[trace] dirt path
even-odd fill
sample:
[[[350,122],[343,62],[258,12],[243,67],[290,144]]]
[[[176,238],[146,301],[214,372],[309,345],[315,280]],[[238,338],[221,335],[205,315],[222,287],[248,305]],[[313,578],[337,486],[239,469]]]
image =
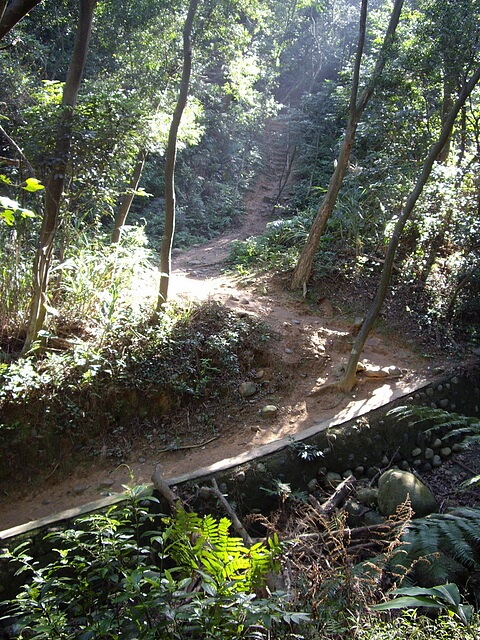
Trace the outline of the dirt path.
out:
[[[242,227],[203,246],[193,248],[175,256],[170,293],[171,297],[190,300],[215,300],[247,314],[252,314],[262,319],[278,332],[280,339],[273,344],[272,365],[262,373],[267,378],[281,380],[277,386],[279,392],[256,398],[240,407],[225,407],[225,413],[214,440],[204,446],[159,452],[157,445],[133,447],[120,465],[111,460],[96,458],[94,465],[79,469],[70,477],[57,481],[54,468],[45,473],[44,479],[34,477],[22,496],[4,496],[0,504],[0,530],[86,503],[108,494],[121,491],[126,483],[149,483],[156,462],[162,462],[166,477],[173,477],[240,454],[245,451],[307,428],[317,422],[340,416],[347,417],[354,408],[380,398],[387,402],[395,391],[430,375],[430,369],[423,360],[391,336],[372,335],[368,341],[363,356],[374,367],[396,366],[401,372],[401,376],[384,379],[369,378],[359,386],[352,396],[346,397],[333,393],[317,396],[312,394],[321,384],[335,379],[349,349],[349,333],[352,329],[351,321],[341,316],[329,300],[324,300],[315,308],[308,306],[274,279],[265,277],[243,279],[222,273],[232,240],[245,238],[262,232],[269,218],[263,204],[269,200],[268,188],[260,181],[247,200],[247,211]],[[277,417],[266,424],[257,414],[262,404],[275,403],[280,409]],[[192,444],[200,444],[192,435]]]

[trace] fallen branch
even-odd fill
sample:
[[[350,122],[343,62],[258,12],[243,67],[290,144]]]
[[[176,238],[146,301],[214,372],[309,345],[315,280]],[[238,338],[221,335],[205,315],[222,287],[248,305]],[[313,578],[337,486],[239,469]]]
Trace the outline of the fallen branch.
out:
[[[322,505],[320,513],[328,515],[330,513],[342,503],[348,495],[352,492],[356,479],[353,475],[350,475],[337,486],[334,492],[330,498]]]
[[[187,445],[175,447],[173,446],[162,449],[157,452],[158,454],[168,452],[174,452],[180,450],[186,450],[195,448],[199,448],[206,445],[215,440],[220,436],[215,436],[207,440],[197,444]]]
[[[235,531],[242,539],[246,547],[250,547],[253,545],[253,541],[240,520],[234,510],[221,492],[214,477],[212,480],[212,488],[209,490],[220,502],[230,518]]]
[[[151,478],[155,488],[165,499],[168,503],[173,513],[177,511],[182,504],[181,500],[172,490],[166,481],[163,476],[163,469],[161,465],[157,464],[155,468],[154,472]]]

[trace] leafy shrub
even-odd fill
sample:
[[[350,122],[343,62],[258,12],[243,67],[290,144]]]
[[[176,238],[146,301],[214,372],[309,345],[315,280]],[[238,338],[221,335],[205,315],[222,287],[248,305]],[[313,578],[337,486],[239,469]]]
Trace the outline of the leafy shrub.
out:
[[[154,640],[249,638],[267,638],[273,629],[277,638],[290,638],[290,623],[305,621],[306,615],[288,611],[280,593],[263,600],[252,589],[271,567],[279,544],[264,545],[260,543],[249,549],[228,533],[229,520],[217,521],[209,515],[204,518],[180,510],[175,519],[152,515],[145,507],[144,488],[136,488],[127,507],[112,507],[106,514],[97,513],[78,520],[72,529],[47,535],[46,540],[53,547],[54,559],[43,565],[32,558],[25,543],[13,551],[4,553],[3,557],[18,565],[17,574],[23,577],[24,582],[16,598],[7,603],[8,615],[15,617],[11,628],[16,638],[49,639],[53,638]]]

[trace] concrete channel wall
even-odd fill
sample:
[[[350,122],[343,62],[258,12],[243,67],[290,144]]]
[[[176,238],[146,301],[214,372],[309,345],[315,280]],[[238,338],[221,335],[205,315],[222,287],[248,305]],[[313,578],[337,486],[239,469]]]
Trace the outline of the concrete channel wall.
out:
[[[330,422],[320,422],[290,438],[285,438],[254,449],[234,458],[227,459],[178,477],[167,479],[169,485],[180,489],[184,486],[195,492],[215,477],[222,491],[230,496],[243,512],[271,509],[271,494],[263,489],[273,489],[276,481],[287,482],[294,490],[305,490],[312,479],[333,471],[343,475],[351,471],[358,476],[372,476],[393,461],[408,461],[412,459],[412,451],[426,445],[428,436],[414,425],[397,422],[386,415],[392,408],[403,405],[418,404],[438,407],[467,415],[479,415],[480,397],[479,376],[468,372],[444,374],[429,382],[424,381],[392,394],[389,402],[382,401],[382,397],[375,398]],[[66,526],[77,517],[112,506],[127,499],[126,494],[119,494],[5,530],[0,532],[0,544],[12,548],[25,539],[41,539],[46,532]]]

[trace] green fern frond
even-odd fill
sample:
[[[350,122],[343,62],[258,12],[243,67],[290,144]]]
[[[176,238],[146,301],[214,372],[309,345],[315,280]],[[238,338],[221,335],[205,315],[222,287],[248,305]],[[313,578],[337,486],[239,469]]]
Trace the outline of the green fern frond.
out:
[[[443,427],[464,427],[476,430],[480,430],[480,421],[475,417],[471,417],[437,408],[430,407],[422,405],[399,406],[387,412],[387,416],[393,416],[400,420],[409,420],[414,426],[423,422],[434,423],[434,428]]]
[[[257,543],[248,549],[240,537],[230,535],[231,521],[227,518],[216,519],[210,515],[202,516],[179,509],[174,518],[164,518],[163,521],[167,526],[163,533],[164,551],[169,554],[177,565],[176,571],[182,576],[190,576],[194,573],[202,577],[203,582],[208,583],[208,588],[217,592],[250,592],[253,588],[262,584],[266,574],[274,568],[274,560],[281,546],[277,537],[267,543]]]
[[[439,583],[448,579],[450,570],[458,563],[469,570],[480,570],[480,509],[463,507],[446,514],[433,514],[423,518],[416,519],[409,524],[401,538],[401,543],[392,561],[394,570],[406,566],[406,562],[411,567],[420,562],[424,570],[428,571],[433,580]]]

